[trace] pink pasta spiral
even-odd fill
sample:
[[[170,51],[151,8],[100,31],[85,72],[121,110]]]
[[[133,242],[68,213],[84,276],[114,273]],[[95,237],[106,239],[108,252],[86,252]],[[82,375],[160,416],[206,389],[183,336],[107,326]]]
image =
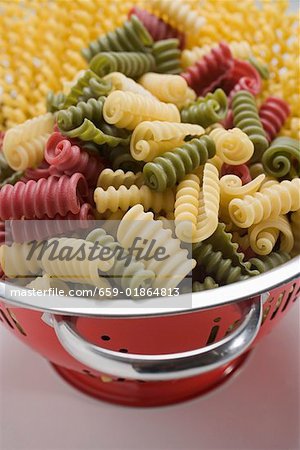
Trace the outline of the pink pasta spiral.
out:
[[[140,21],[141,21],[152,37],[154,41],[164,40],[171,38],[177,38],[180,44],[180,48],[183,49],[185,45],[185,35],[165,22],[161,19],[145,10],[135,6],[129,12],[128,17],[130,18],[133,14],[137,16]]]
[[[288,104],[282,99],[275,97],[269,96],[265,101],[260,108],[259,113],[260,119],[269,141],[270,142],[274,139],[280,130],[284,123],[290,113],[290,108]]]
[[[31,180],[33,180],[37,181],[42,178],[48,178],[52,175],[57,175],[60,173],[56,170],[53,170],[45,160],[36,168],[32,169],[26,169],[20,181],[22,181],[26,183]]]
[[[202,96],[209,92],[213,91],[215,87],[219,86],[221,82],[226,76],[233,64],[233,58],[229,47],[226,43],[222,42],[217,46],[212,48],[210,52],[205,55],[193,65],[188,68],[185,72],[181,73],[181,76],[186,80],[188,84],[197,94]]]
[[[259,94],[262,88],[261,78],[258,72],[249,62],[237,59],[233,59],[233,63],[230,69],[222,81],[221,88],[229,95],[229,99],[231,99],[235,93],[241,90],[246,90],[255,95]]]
[[[74,173],[71,178],[65,175],[59,177],[51,176],[47,179],[43,178],[37,181],[31,180],[26,183],[19,181],[14,186],[10,185],[4,185],[0,191],[0,220],[17,219],[24,217],[28,219],[36,218],[41,219],[46,215],[50,218],[54,218],[57,213],[64,217],[69,211],[76,215],[80,210],[80,206],[88,194],[88,188],[87,183],[84,177],[81,173]]]
[[[89,184],[95,185],[100,173],[103,169],[104,165],[101,159],[95,155],[90,155],[85,151],[81,149],[78,145],[72,145],[72,143],[58,132],[54,132],[48,140],[45,151],[45,158],[48,163],[58,171],[66,174],[67,175],[72,175],[75,171],[83,174]]]
[[[83,229],[88,228],[93,225],[94,217],[93,211],[91,205],[86,203],[80,207],[80,211],[76,214],[70,212],[64,217],[58,214],[52,219],[46,216],[42,217],[42,220],[35,220],[31,221],[25,220],[10,220],[9,232],[12,242],[20,243],[27,242],[34,240],[41,240],[45,239],[79,229]],[[0,233],[0,240],[1,238],[1,231]]]
[[[232,174],[238,176],[242,181],[243,185],[248,183],[253,180],[252,179],[248,166],[246,164],[234,165],[230,165],[224,162],[221,168],[221,176]]]

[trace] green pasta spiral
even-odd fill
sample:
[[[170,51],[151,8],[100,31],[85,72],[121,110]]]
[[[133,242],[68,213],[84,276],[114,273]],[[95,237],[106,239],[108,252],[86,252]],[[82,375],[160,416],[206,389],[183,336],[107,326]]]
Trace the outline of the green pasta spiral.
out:
[[[99,145],[107,144],[110,147],[114,147],[118,145],[128,145],[130,140],[130,135],[122,130],[117,130],[116,128],[109,125],[108,124],[102,125],[102,129],[97,128],[89,119],[84,119],[83,124],[76,128],[68,131],[64,131],[64,134],[72,138],[78,138],[84,141],[91,141]],[[116,132],[116,134],[123,134],[123,137],[115,136],[111,133]],[[107,130],[109,134],[106,133]]]
[[[80,102],[75,106],[71,106],[67,109],[58,112],[57,117],[57,123],[59,128],[62,132],[71,130],[81,125],[86,117],[88,119],[95,123],[95,124],[100,123],[103,119],[102,111],[105,100],[104,95],[97,100],[92,98],[85,102]]]
[[[233,95],[232,104],[234,126],[239,128],[246,133],[254,145],[254,154],[252,158],[252,163],[260,160],[262,154],[268,147],[268,141],[259,117],[254,96],[249,91],[239,91]]]
[[[192,285],[192,291],[195,292],[199,292],[212,289],[219,287],[219,286],[215,281],[213,278],[208,276],[209,277],[205,277],[204,281],[202,283],[198,281],[194,281]]]
[[[148,31],[136,16],[132,15],[130,19],[124,23],[124,25],[90,43],[89,47],[82,50],[82,54],[87,61],[89,61],[97,54],[101,52],[107,52],[114,51],[112,52],[134,51],[143,52],[147,51],[147,47],[152,46],[153,40]]]
[[[1,151],[0,154],[0,182],[2,182],[12,175],[14,171],[13,170],[8,164],[4,155]]]
[[[164,153],[150,162],[146,163],[143,169],[146,184],[152,189],[158,191],[163,191],[170,187],[175,186],[177,182],[182,180],[186,174],[190,173],[199,166],[204,164],[215,155],[216,151],[214,141],[208,136],[201,136],[203,137],[193,139],[179,147]]]
[[[179,39],[166,39],[154,43],[152,53],[155,59],[155,63],[156,67],[155,72],[159,73],[172,74],[179,74],[182,70],[180,66],[180,59],[181,53],[179,49]]]
[[[112,85],[110,81],[103,80],[99,77],[92,71],[88,69],[77,81],[71,89],[70,93],[66,96],[63,108],[64,109],[70,106],[75,105],[80,101],[86,101],[91,98],[98,98],[103,95],[107,95],[112,89]]]
[[[102,77],[112,72],[120,72],[129,77],[134,78],[138,78],[144,74],[144,73],[154,71],[155,67],[155,61],[152,55],[139,52],[103,52],[94,56],[90,63],[90,69],[99,76]]]
[[[122,254],[116,253],[115,261],[113,267],[107,274],[115,279],[113,280],[124,289],[130,288],[134,294],[135,289],[150,287],[155,277],[154,271],[146,270],[142,261],[138,261],[130,256],[130,263],[126,265],[126,257],[130,255],[124,248]],[[106,233],[103,229],[99,228],[90,232],[86,238],[86,240],[95,243],[97,242],[100,246],[110,249],[112,253],[117,249],[121,249],[120,244],[110,235]]]
[[[7,184],[14,185],[21,179],[24,174],[23,172],[13,172],[11,175],[6,178],[2,180],[1,180],[0,184],[0,188]]]
[[[64,105],[66,98],[65,94],[59,91],[56,95],[53,91],[49,91],[47,95],[46,102],[46,108],[48,112],[54,113],[64,108]]]
[[[267,66],[256,59],[256,58],[252,56],[248,59],[250,63],[250,64],[255,68],[261,77],[261,78],[265,80],[269,79],[270,74]]]
[[[223,90],[219,88],[213,93],[209,93],[204,97],[199,97],[196,101],[191,103],[187,106],[181,110],[181,116],[182,122],[198,124],[206,128],[213,124],[222,120],[226,117],[228,109],[228,104],[226,95]]]
[[[221,251],[214,251],[212,245],[204,242],[197,244],[193,247],[193,258],[196,259],[198,265],[200,269],[204,274],[212,277],[217,283],[221,285],[225,285],[233,283],[248,278],[248,275],[242,275],[241,271],[241,267],[234,266],[231,259],[224,259]]]
[[[254,268],[260,272],[258,273],[263,273],[274,268],[283,264],[292,258],[291,257],[288,253],[277,251],[279,252],[273,252],[268,255],[251,258],[249,261],[253,267]]]
[[[110,162],[113,170],[115,171],[119,169],[123,170],[125,172],[131,171],[132,172],[137,173],[142,171],[144,165],[144,161],[138,161],[133,158],[128,148],[119,146],[117,146],[109,151],[108,156]]]
[[[266,174],[279,178],[280,177],[284,177],[288,179],[294,178],[296,176],[300,177],[300,144],[298,140],[287,137],[279,137],[274,140],[270,146],[264,153],[262,157],[262,161]],[[293,162],[295,162],[295,168],[293,171]]]

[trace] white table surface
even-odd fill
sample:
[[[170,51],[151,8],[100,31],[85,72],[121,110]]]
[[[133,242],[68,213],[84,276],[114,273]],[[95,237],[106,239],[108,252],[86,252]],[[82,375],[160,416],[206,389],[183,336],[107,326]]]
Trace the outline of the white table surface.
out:
[[[0,450],[89,450],[93,449],[108,450],[124,449],[139,450],[193,450],[227,449],[240,450],[298,450],[300,446],[300,420],[299,313],[299,305],[292,309],[271,335],[265,338],[252,354],[241,371],[225,384],[213,392],[188,402],[168,407],[149,409],[138,409],[117,406],[95,400],[77,391],[64,382],[41,357],[26,347],[7,331],[0,327]]]

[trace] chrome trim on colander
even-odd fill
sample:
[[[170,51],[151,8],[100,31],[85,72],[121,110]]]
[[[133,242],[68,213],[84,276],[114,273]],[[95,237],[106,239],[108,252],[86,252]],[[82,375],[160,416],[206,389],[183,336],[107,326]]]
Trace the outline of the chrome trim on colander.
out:
[[[300,276],[300,255],[285,264],[265,273],[249,279],[222,287],[197,293],[193,293],[192,300],[192,306],[187,306],[187,294],[176,297],[176,307],[169,306],[157,308],[157,304],[172,303],[172,299],[168,298],[155,298],[144,300],[110,300],[88,299],[77,297],[69,297],[49,296],[35,297],[27,295],[28,290],[25,288],[18,288],[21,295],[17,295],[12,292],[17,288],[9,283],[0,282],[0,296],[8,303],[14,306],[58,314],[95,317],[142,317],[159,316],[184,313],[194,311],[208,309],[240,301],[247,298],[253,297],[270,290],[295,279]]]

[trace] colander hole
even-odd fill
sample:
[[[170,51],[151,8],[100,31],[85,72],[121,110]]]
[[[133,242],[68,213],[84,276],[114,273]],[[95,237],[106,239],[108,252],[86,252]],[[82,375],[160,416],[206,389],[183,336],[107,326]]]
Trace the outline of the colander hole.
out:
[[[297,300],[300,293],[300,285],[299,285],[297,290],[295,294],[295,297],[293,301],[294,302]]]
[[[9,327],[13,329],[14,328],[12,324],[10,322],[6,315],[2,309],[0,309],[0,314],[2,315],[3,319],[0,319],[3,321],[7,323]]]
[[[218,317],[213,320],[213,321],[217,323],[221,321],[221,317]]]
[[[111,340],[110,336],[106,335],[102,335],[101,338],[103,341],[107,341]]]
[[[219,330],[219,327],[220,326],[216,325],[212,327],[210,334],[207,341],[207,345],[208,345],[212,344],[215,340],[217,336],[217,334]]]
[[[124,348],[122,348],[118,350],[120,351],[118,352],[127,353],[128,353],[128,349]]]
[[[262,325],[263,325],[267,318],[271,308],[271,305],[268,305],[264,310],[263,314]]]
[[[279,296],[277,300],[275,305],[275,309],[270,318],[270,320],[273,320],[276,316],[278,312],[283,299],[285,294],[285,291],[283,291]]]
[[[117,381],[118,382],[122,382],[127,381],[123,378],[117,378],[116,382]]]
[[[287,297],[287,299],[282,309],[282,312],[284,312],[288,305],[291,299],[291,298],[294,293],[296,286],[296,284],[292,285],[291,289]]]

